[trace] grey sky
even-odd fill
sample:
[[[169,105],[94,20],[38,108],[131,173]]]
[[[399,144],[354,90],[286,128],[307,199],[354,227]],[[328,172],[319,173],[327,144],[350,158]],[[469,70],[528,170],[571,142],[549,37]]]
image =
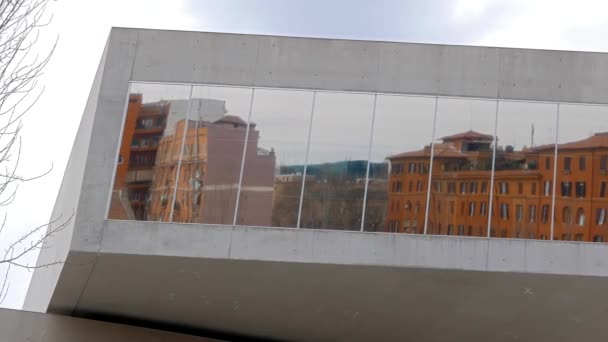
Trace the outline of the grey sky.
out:
[[[336,37],[343,38],[465,44],[478,40],[487,32],[498,28],[516,7],[507,5],[508,2],[494,2],[474,15],[468,17],[466,21],[459,21],[455,14],[459,2],[452,0],[379,0],[375,1],[363,0],[318,0],[296,1],[274,0],[246,1],[232,0],[203,0],[190,2],[193,13],[205,13],[206,25],[212,30],[261,33],[318,37]]]
[[[48,221],[89,91],[111,26],[210,31],[382,40],[579,50],[608,51],[608,2],[589,0],[570,1],[562,0],[367,0],[108,0],[100,1],[62,0],[51,3],[54,19],[42,37],[41,52],[53,42],[56,35],[60,36],[59,45],[42,81],[46,91],[25,122],[22,167],[26,175],[35,174],[53,164],[53,172],[43,180],[23,186],[10,212],[7,229],[0,238],[0,249],[8,241],[27,232],[29,227]],[[571,128],[578,122],[584,126],[570,134],[576,139],[601,129],[608,129],[597,125],[598,110],[581,109],[589,120],[576,120],[576,110],[564,118]],[[11,280],[11,291],[4,306],[20,308],[31,274],[27,272],[13,272]],[[379,140],[387,151],[424,144],[416,141],[395,145],[391,142],[401,131],[395,130],[387,138]],[[387,112],[384,127],[395,127],[389,121],[398,119],[397,103],[383,105]],[[525,133],[512,138],[526,141]],[[411,105],[426,110],[428,105]],[[272,135],[273,140],[282,140],[280,136]],[[411,126],[403,132],[413,132]],[[462,127],[471,126],[466,121]],[[31,255],[31,263],[37,255]]]

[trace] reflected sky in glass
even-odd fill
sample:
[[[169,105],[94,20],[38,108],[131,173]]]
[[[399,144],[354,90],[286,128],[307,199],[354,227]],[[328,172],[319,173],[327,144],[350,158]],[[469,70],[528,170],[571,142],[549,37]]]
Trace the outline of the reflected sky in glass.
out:
[[[317,92],[316,99],[310,145],[309,163],[322,163],[351,160],[366,160],[368,155],[368,149],[371,130],[371,124],[373,108],[373,95],[363,94],[333,93]]]
[[[608,132],[608,107],[604,106],[599,106],[567,104],[560,104],[559,129],[559,135],[558,139],[559,143],[571,142],[581,140],[588,138],[597,133]]]
[[[516,150],[520,150],[526,147],[530,147],[555,143],[557,108],[557,104],[500,101],[498,124],[498,144],[503,146],[512,145]]]
[[[274,149],[279,165],[303,165],[305,161],[306,147],[312,107],[313,91],[308,91],[256,89],[254,102],[252,111],[251,122],[256,124],[260,132],[259,147],[269,150]]]
[[[378,95],[376,107],[375,122],[371,160],[374,162],[381,162],[388,156],[408,151],[420,150],[426,145],[430,144],[432,137],[434,114],[435,98],[382,95]]]
[[[454,98],[439,98],[437,111],[436,140],[441,138],[447,136],[472,130],[483,134],[494,135],[495,115],[496,101],[492,100],[452,99]]]

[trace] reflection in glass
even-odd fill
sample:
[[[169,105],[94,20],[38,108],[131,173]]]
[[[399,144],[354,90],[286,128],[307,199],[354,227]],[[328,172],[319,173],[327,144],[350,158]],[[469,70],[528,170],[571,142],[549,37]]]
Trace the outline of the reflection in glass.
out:
[[[283,227],[297,227],[297,222],[306,152],[312,105],[313,92],[285,90],[256,89],[253,104],[250,124],[252,128],[248,139],[246,157],[242,183],[240,190],[237,224],[244,225]]]
[[[333,229],[421,233],[427,221],[428,234],[487,236],[489,224],[492,237],[594,241],[599,242],[608,240],[608,120],[608,107],[601,106],[501,101],[496,123],[496,101],[446,98],[434,98],[365,94],[240,88],[230,87],[131,83],[108,217],[118,219],[287,227]],[[431,151],[434,157],[431,181],[428,185]],[[558,156],[555,160],[556,140]]]
[[[557,109],[556,104],[547,104],[524,102],[504,102],[500,103],[497,137],[498,141],[495,166],[493,202],[498,210],[497,215],[492,217],[492,226],[498,228],[498,237],[534,239],[548,239],[550,235],[552,205],[553,167],[554,146],[556,137]]]
[[[363,200],[372,117],[374,96],[363,94],[331,93],[318,92],[316,96],[305,181],[300,227],[306,228],[360,230],[361,226]]]
[[[200,86],[194,86],[192,94],[189,119],[178,118],[176,138],[184,140],[183,157],[179,172],[179,183],[176,193],[175,207],[173,215],[173,222],[207,223],[212,224],[232,224],[233,222],[245,139],[248,128],[250,137],[256,137],[255,126],[248,127],[247,122],[253,89],[243,88]]]
[[[154,84],[143,84],[131,83],[127,111],[125,115],[123,131],[108,217],[112,219],[164,221],[169,221],[171,216],[175,187],[175,180],[179,163],[179,155],[182,145],[180,140],[174,137],[179,119],[186,117],[191,87],[182,85]]]
[[[365,217],[364,231],[377,231],[419,233],[423,231],[424,226],[430,156],[430,143],[432,139],[435,99],[433,98],[379,95],[376,102],[373,139]]]
[[[486,236],[487,232],[488,216],[491,212],[490,205],[490,189],[496,110],[496,101],[439,98],[437,106],[436,130],[433,154],[433,165],[427,234],[434,234],[476,236]]]
[[[606,197],[608,154],[608,108],[604,106],[574,105],[567,105],[561,104],[559,114],[558,155],[557,161],[555,195],[555,222],[553,240],[587,241],[602,242],[608,240],[608,228],[605,217],[608,206],[608,201]]]

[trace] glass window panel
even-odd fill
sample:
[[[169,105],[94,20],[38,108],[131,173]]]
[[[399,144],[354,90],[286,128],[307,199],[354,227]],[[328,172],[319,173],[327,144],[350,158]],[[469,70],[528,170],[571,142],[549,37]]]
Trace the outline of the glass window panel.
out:
[[[357,230],[361,229],[362,209],[372,117],[374,96],[365,94],[333,93],[318,92],[316,96],[311,135],[300,226],[306,228]]]
[[[417,233],[423,232],[424,226],[430,157],[430,146],[432,135],[435,98],[378,95],[376,103],[372,149],[364,227],[365,231],[379,231]],[[408,189],[411,182],[412,190]]]
[[[535,220],[535,214],[536,208],[551,207],[552,201],[552,191],[540,192],[535,189],[542,188],[546,185],[552,187],[554,146],[556,137],[557,104],[501,101],[499,109],[497,136],[498,141],[495,168],[495,189],[493,202],[500,206],[504,205],[511,210],[516,210],[516,217],[511,216],[507,218],[495,216],[492,221],[492,225],[506,231],[506,236],[512,238],[536,238],[542,235],[550,236],[551,219]],[[510,191],[500,191],[501,187],[511,184]],[[548,169],[545,163],[549,163]],[[524,216],[523,210],[527,210]]]
[[[608,179],[605,166],[608,158],[608,107],[603,106],[565,104],[560,104],[556,188],[561,190],[556,192],[556,217],[554,231],[554,238],[560,237],[567,240],[600,241],[606,241],[608,235],[603,223],[603,219],[599,220],[596,214],[608,207],[608,203],[605,192]],[[562,187],[566,188],[568,184],[568,192],[561,192]]]
[[[177,122],[186,118],[191,87],[184,85],[131,83],[118,160],[111,197],[108,218],[113,219],[146,220],[155,221],[169,221],[173,202],[181,146],[181,141],[174,138]]]
[[[179,184],[176,194],[176,199],[173,222],[189,222],[213,224],[232,224],[234,219],[235,206],[240,174],[244,144],[248,128],[247,122],[250,110],[252,89],[214,86],[194,86],[192,96],[190,114],[186,129],[183,159],[180,170]],[[249,127],[250,133],[254,137],[253,128]]]
[[[312,110],[313,91],[256,89],[252,110],[250,125],[252,125],[248,141],[245,165],[239,200],[237,224],[244,225],[283,227],[296,227],[299,208],[310,121]]]
[[[440,98],[438,102],[436,124],[436,129],[434,149],[432,183],[442,183],[446,185],[441,191],[432,191],[430,201],[428,234],[450,234],[449,227],[462,225],[472,227],[471,232],[472,236],[486,236],[487,230],[488,215],[493,211],[489,209],[491,172],[496,110],[496,102],[488,100],[454,99]],[[469,205],[477,207],[472,217],[465,211],[456,208],[462,208]],[[471,186],[470,183],[477,183],[477,186]],[[471,188],[480,190],[470,192]]]

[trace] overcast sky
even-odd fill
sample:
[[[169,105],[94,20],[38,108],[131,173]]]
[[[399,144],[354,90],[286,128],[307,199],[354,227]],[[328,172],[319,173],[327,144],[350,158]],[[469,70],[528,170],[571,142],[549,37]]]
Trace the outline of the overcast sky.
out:
[[[55,17],[43,36],[49,42],[59,35],[59,45],[43,79],[46,91],[25,122],[22,170],[26,174],[34,174],[53,165],[53,171],[44,180],[24,185],[9,213],[8,228],[0,238],[0,246],[27,231],[29,227],[48,221],[89,91],[109,30],[113,26],[267,34],[457,44],[576,50],[608,51],[608,2],[585,0],[572,1],[552,0],[284,0],[103,0],[60,0],[52,3],[49,9]],[[11,290],[3,306],[20,308],[32,274],[14,271],[11,278]],[[468,105],[469,121],[462,123],[463,128],[471,128],[478,111],[486,107]],[[589,132],[595,120],[590,113]],[[394,127],[389,120],[378,125]],[[492,125],[483,121],[483,130]],[[525,133],[520,139],[524,143],[528,137]],[[391,108],[388,100],[383,106]]]

